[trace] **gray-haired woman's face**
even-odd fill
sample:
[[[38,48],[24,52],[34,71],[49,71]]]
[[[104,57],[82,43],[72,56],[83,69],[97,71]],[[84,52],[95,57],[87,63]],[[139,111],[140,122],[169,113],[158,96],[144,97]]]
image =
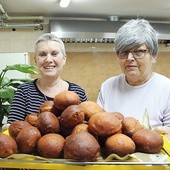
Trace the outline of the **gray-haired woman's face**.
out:
[[[152,57],[149,52],[149,51],[146,46],[147,45],[142,45],[136,49],[133,49],[128,52],[126,52],[127,56],[126,58],[119,58],[119,63],[121,68],[123,72],[126,76],[128,83],[131,84],[130,82],[136,82],[136,86],[138,84],[144,84],[141,82],[145,82],[146,79],[147,81],[149,77],[150,79],[150,75],[152,71],[152,67],[153,61]],[[135,59],[135,54],[138,55],[142,55],[142,57],[136,57]]]

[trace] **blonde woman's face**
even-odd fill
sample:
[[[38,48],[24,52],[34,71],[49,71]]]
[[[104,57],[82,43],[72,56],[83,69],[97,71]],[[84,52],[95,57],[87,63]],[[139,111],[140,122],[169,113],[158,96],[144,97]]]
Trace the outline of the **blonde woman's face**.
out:
[[[41,76],[45,76],[49,77],[61,75],[60,74],[62,70],[62,69],[66,62],[66,56],[63,56],[62,52],[61,51],[60,45],[59,43],[55,41],[50,41],[51,40],[47,41],[43,41],[38,43],[37,46],[35,54],[35,62],[38,70]]]

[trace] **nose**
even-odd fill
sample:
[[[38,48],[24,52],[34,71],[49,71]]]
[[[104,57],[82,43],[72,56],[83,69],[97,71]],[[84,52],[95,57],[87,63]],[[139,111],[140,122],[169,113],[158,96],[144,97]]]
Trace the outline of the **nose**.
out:
[[[45,59],[45,61],[51,61],[52,60],[52,56],[49,54],[48,54]]]
[[[129,52],[127,56],[127,60],[131,60],[134,59],[134,54],[131,52]]]

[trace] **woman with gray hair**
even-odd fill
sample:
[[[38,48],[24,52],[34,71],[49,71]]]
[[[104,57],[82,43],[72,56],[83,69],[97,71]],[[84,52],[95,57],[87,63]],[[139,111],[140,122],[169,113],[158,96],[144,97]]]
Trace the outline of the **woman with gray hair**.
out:
[[[102,83],[100,92],[97,99],[97,103],[107,112],[120,112],[126,117],[130,116],[142,121],[145,111],[147,111],[149,117],[149,121],[152,128],[156,128],[162,131],[164,131],[170,135],[170,79],[164,76],[154,72],[152,70],[153,63],[155,63],[158,52],[158,36],[154,28],[150,25],[148,21],[144,19],[132,19],[123,25],[118,31],[115,37],[115,49],[118,58],[119,64],[123,73],[117,76],[113,76]]]
[[[38,69],[39,77],[31,82],[28,82],[21,85],[17,90],[13,100],[8,118],[7,123],[10,124],[16,120],[25,120],[26,116],[31,113],[38,113],[41,104],[47,101],[53,101],[54,97],[59,93],[66,90],[72,91],[78,94],[81,102],[88,100],[86,96],[85,90],[78,85],[62,79],[60,76],[64,65],[65,65],[67,57],[66,56],[65,48],[64,44],[61,39],[50,33],[42,34],[38,39],[35,44],[35,57],[34,57],[37,68]]]

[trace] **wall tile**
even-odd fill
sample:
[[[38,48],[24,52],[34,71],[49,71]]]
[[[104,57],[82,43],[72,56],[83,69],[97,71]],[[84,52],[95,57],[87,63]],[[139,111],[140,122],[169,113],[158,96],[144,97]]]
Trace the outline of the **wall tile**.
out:
[[[10,52],[15,52],[13,53],[22,52],[27,52],[26,43],[26,41],[25,40],[17,39],[11,39],[10,44]]]
[[[9,46],[10,48],[9,43],[9,41],[7,40],[0,40],[0,52],[3,53],[7,53],[5,52],[9,53],[10,51]]]
[[[0,30],[0,40],[4,40],[9,41],[10,37],[10,32],[5,30]]]

